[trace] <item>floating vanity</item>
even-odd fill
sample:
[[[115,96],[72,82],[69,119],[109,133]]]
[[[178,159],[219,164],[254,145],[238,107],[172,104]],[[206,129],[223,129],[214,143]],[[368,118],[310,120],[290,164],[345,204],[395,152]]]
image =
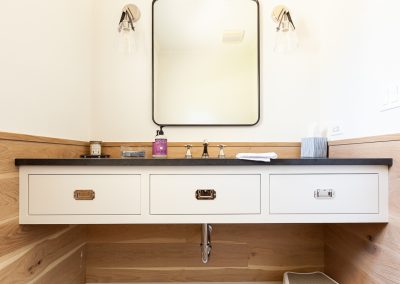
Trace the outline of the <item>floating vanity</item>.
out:
[[[19,220],[21,224],[75,224],[124,223],[128,224],[145,223],[297,223],[388,222],[388,168],[392,163],[392,159],[278,159],[267,163],[230,159],[180,159],[152,160],[116,159],[16,159],[15,163],[20,168],[20,216]]]

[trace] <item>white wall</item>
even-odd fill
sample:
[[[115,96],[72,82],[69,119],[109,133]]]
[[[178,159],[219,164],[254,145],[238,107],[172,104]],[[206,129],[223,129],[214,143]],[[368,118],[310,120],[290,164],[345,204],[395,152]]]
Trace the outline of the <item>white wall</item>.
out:
[[[128,57],[118,52],[116,28],[122,7],[128,2],[119,0],[50,0],[22,1],[2,0],[0,12],[0,94],[1,98],[0,131],[5,131],[82,140],[99,139],[106,141],[152,141],[156,127],[151,120],[151,0],[131,0],[142,10],[142,18],[137,24],[137,48],[134,56]],[[258,125],[253,127],[183,127],[167,129],[167,134],[171,141],[200,141],[205,138],[214,141],[297,141],[306,134],[309,126],[316,122],[323,126],[341,126],[342,134],[331,138],[338,139],[400,132],[400,108],[384,112],[380,111],[386,92],[400,86],[399,70],[400,62],[400,42],[397,29],[400,24],[400,19],[397,15],[400,4],[397,0],[324,0],[283,1],[291,9],[298,29],[301,47],[294,54],[282,55],[273,53],[274,25],[270,19],[271,9],[282,1],[260,0],[261,16],[262,119]]]
[[[400,133],[400,108],[382,112],[380,110],[385,98],[387,90],[391,92],[398,86],[400,87],[400,35],[398,29],[400,25],[400,19],[398,15],[400,4],[399,0],[325,0],[322,11],[323,23],[321,37],[321,124],[332,127],[340,126],[342,134],[330,137],[333,139],[338,139],[395,133]]]
[[[306,134],[310,124],[318,122],[319,116],[319,8],[320,4],[318,0],[305,0],[301,1],[289,0],[284,2],[292,9],[301,40],[301,48],[291,55],[278,55],[272,52],[275,26],[270,17],[273,7],[282,1],[260,0],[261,22],[261,44],[262,48],[261,69],[262,74],[261,89],[262,108],[260,124],[253,127],[168,127],[165,132],[171,141],[201,141],[206,138],[212,141],[297,141]],[[152,110],[151,97],[151,0],[129,0],[141,9],[142,17],[136,27],[138,40],[136,53],[131,58],[119,53],[116,47],[117,39],[116,27],[122,8],[126,1],[95,0],[94,5],[94,25],[95,29],[94,48],[94,60],[92,129],[91,138],[106,141],[150,141],[154,137],[156,126],[151,119]]]
[[[74,139],[89,140],[91,80],[91,25],[92,5],[91,0],[84,1],[78,0],[2,0],[0,6],[0,131]]]

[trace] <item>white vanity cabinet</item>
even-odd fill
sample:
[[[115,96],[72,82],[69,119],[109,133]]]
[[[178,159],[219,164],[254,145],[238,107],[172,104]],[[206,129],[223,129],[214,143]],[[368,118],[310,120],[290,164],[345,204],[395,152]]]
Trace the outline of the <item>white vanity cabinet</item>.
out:
[[[117,160],[110,160],[110,165],[105,162],[85,162],[82,166],[78,160],[52,160],[53,164],[47,160],[22,160],[16,163],[20,168],[20,224],[102,224],[122,223],[126,224],[167,223],[303,223],[388,222],[388,163],[368,164],[364,161],[353,166],[346,162],[330,164],[313,164],[309,162],[276,162],[269,164],[236,161],[226,162],[186,162],[157,161],[147,162],[143,161],[121,162]]]

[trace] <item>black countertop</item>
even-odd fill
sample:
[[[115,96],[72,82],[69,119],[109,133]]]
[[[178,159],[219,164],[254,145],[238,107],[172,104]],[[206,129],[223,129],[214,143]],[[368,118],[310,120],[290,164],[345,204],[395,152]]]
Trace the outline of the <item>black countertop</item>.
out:
[[[76,159],[15,159],[15,165],[18,166],[96,166],[240,166],[263,165],[271,166],[278,165],[289,165],[287,166],[296,165],[383,165],[392,166],[393,160],[389,158],[384,158],[348,159],[279,159],[271,160],[271,162],[263,162],[234,159],[115,159],[111,158],[105,159],[88,159],[78,158]]]

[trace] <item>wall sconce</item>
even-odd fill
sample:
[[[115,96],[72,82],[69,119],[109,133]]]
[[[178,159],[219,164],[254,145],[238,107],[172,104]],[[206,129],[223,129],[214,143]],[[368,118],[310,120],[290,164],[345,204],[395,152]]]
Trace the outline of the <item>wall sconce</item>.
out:
[[[272,14],[272,18],[278,25],[276,29],[276,35],[274,51],[280,53],[286,53],[290,52],[294,50],[298,47],[298,40],[295,26],[294,24],[288,8],[282,5],[277,5],[273,10]]]
[[[136,5],[132,4],[128,4],[123,7],[122,14],[120,19],[118,28],[119,36],[119,49],[125,54],[132,54],[135,46],[135,39],[134,34],[135,30],[134,23],[140,19],[141,14],[139,9]]]

